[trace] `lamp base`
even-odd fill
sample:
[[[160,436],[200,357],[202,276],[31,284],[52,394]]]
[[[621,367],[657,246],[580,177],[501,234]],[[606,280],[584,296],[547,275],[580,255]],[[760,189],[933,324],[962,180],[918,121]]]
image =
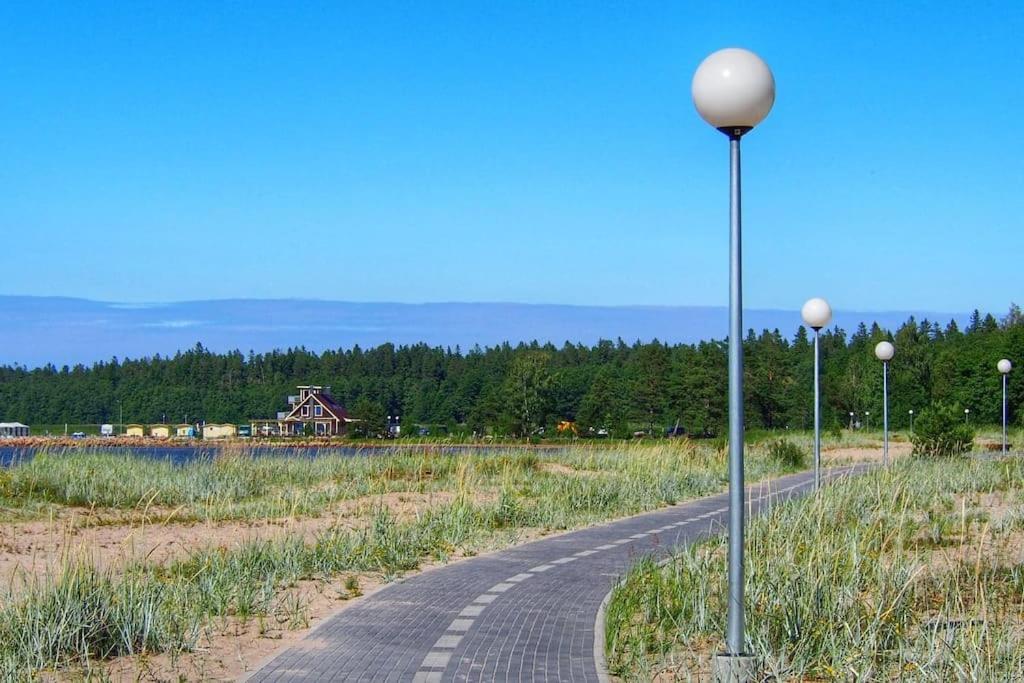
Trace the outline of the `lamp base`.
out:
[[[713,682],[718,683],[755,683],[763,679],[759,658],[749,654],[735,654],[721,653],[715,656],[713,664]]]
[[[753,128],[750,126],[729,126],[717,128],[719,131],[727,135],[731,139],[735,139],[737,140]]]

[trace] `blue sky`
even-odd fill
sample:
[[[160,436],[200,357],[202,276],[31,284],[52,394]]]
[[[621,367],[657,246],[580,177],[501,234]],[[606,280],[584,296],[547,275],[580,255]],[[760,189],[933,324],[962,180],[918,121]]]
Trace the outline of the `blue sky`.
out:
[[[794,309],[811,295],[827,296],[838,309],[1005,310],[1011,300],[1022,301],[1024,110],[1024,7],[1019,3],[732,3],[593,3],[32,3],[0,5],[0,225],[7,252],[0,294],[67,295],[118,301],[166,301],[231,297],[310,297],[357,301],[504,301],[588,304],[725,304],[727,289],[727,149],[725,139],[698,119],[688,96],[691,74],[703,56],[734,44],[760,52],[775,72],[778,90],[774,112],[744,143],[746,305]]]

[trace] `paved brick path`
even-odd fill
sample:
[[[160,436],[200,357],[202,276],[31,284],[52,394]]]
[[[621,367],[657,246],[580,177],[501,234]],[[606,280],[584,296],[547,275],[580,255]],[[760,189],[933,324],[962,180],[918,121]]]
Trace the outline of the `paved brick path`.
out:
[[[329,618],[302,641],[279,654],[251,677],[252,681],[418,681],[593,681],[599,679],[595,654],[595,619],[602,601],[626,569],[642,554],[663,554],[673,548],[722,531],[727,522],[728,500],[725,493],[541,540],[431,570],[390,585]],[[811,473],[803,473],[748,487],[748,509],[755,514],[772,503],[807,492],[814,483]],[[851,467],[825,472],[826,480],[849,473]]]

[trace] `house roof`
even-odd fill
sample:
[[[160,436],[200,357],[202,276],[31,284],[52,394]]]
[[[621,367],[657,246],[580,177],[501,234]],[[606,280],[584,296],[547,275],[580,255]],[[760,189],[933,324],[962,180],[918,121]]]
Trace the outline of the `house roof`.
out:
[[[0,428],[27,428],[28,426],[19,422],[0,422]]]
[[[351,421],[345,409],[333,400],[329,395],[321,393],[307,395],[305,399],[296,404],[284,419],[287,421],[296,421],[306,419],[314,416],[301,416],[300,413],[302,407],[310,405],[315,402],[322,406],[329,416],[343,422],[347,422]]]

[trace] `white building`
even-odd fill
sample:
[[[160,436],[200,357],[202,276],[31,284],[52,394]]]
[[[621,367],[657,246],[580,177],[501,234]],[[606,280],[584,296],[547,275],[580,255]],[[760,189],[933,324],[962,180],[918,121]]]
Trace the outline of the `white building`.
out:
[[[0,437],[14,437],[29,436],[29,428],[28,426],[18,422],[0,422]]]

